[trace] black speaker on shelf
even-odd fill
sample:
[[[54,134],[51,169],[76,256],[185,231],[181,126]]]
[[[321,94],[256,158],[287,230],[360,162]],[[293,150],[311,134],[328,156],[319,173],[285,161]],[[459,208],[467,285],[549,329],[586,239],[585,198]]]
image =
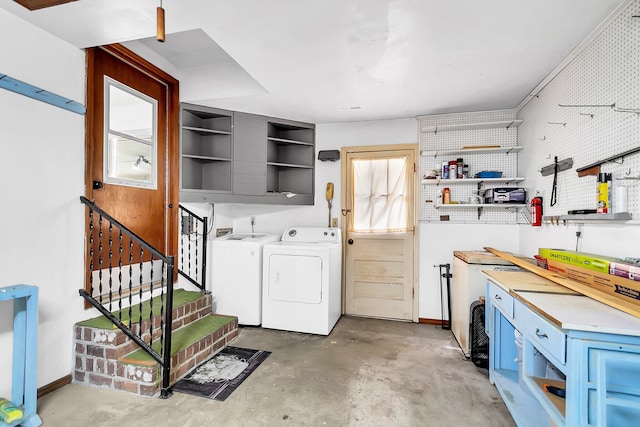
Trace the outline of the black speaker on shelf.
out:
[[[472,303],[470,307],[470,329],[469,333],[471,350],[470,351],[470,356],[473,363],[478,367],[488,369],[489,365],[489,338],[485,331],[485,305],[484,300],[479,300]]]

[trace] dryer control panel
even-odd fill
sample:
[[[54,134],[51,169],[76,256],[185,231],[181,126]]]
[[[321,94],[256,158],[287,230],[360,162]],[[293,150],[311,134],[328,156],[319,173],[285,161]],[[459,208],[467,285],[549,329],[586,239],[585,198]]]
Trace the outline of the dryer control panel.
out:
[[[282,237],[282,242],[316,243],[317,242],[326,242],[341,243],[341,230],[337,228],[317,227],[290,227],[285,230]]]

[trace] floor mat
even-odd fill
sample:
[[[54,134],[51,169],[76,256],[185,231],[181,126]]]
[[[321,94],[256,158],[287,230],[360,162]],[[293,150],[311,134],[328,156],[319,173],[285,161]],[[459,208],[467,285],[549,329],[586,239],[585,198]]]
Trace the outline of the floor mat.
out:
[[[174,385],[173,391],[195,395],[221,401],[226,400],[231,394],[272,352],[233,347],[227,347],[203,363]]]

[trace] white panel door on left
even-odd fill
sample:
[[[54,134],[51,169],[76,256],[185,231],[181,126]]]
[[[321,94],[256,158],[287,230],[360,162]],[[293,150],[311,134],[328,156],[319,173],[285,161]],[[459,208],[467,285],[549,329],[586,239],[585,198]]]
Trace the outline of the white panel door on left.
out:
[[[318,304],[322,301],[322,259],[317,256],[272,254],[269,258],[269,274],[268,295],[271,300],[301,303]]]

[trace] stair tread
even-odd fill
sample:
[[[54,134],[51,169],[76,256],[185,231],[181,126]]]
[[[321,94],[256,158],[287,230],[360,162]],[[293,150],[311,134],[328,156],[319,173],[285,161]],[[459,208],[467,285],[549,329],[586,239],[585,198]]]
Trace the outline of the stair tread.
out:
[[[210,314],[172,333],[171,354],[173,356],[181,350],[196,342],[210,334],[222,328],[236,319],[236,317]],[[156,364],[154,359],[141,348],[131,353],[120,358],[119,361],[124,363],[142,365],[152,365]],[[159,351],[160,343],[157,339],[152,346],[155,351]]]
[[[175,289],[173,296],[173,305],[175,309],[180,306],[194,301],[201,297],[202,293],[200,292],[187,291],[182,289]],[[78,323],[77,325],[99,329],[118,329],[110,320],[103,316],[95,317]],[[149,300],[143,302],[142,315],[143,313],[143,320],[149,318],[150,308]],[[128,323],[130,319],[128,307],[122,310],[122,316],[121,321],[126,324]],[[139,304],[132,305],[132,316],[135,320],[139,318]],[[158,296],[153,298],[154,303],[154,307],[160,307],[160,297]],[[119,318],[119,311],[114,311],[113,313],[115,317]]]

